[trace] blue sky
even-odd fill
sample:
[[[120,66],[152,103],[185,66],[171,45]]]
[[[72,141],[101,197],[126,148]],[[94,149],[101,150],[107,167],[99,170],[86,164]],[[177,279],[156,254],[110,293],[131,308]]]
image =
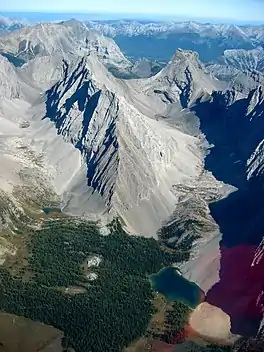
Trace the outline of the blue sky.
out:
[[[139,14],[154,15],[176,17],[183,17],[187,19],[198,19],[200,18],[233,20],[237,21],[260,22],[264,22],[264,0],[129,0],[41,0],[0,0],[0,11],[24,11],[40,12],[44,11],[53,12],[107,12],[127,14]]]

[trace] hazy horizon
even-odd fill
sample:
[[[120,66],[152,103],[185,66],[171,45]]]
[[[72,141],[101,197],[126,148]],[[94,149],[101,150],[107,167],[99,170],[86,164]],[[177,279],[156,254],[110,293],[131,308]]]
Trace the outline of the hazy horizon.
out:
[[[222,0],[221,3],[210,0],[185,0],[184,2],[175,0],[155,0],[149,1],[135,0],[131,3],[125,3],[120,0],[111,1],[107,0],[102,0],[95,2],[80,0],[73,2],[69,0],[59,0],[55,2],[50,0],[40,3],[33,0],[25,0],[22,2],[19,0],[10,0],[1,5],[0,9],[0,13],[15,14],[26,14],[30,17],[41,14],[54,15],[78,15],[78,17],[91,17],[96,16],[106,20],[109,19],[121,19],[172,20],[186,21],[191,20],[206,22],[239,23],[253,23],[264,24],[264,1],[260,0],[245,0],[242,2],[238,0]]]
[[[185,22],[192,21],[200,23],[224,24],[247,25],[264,25],[264,21],[243,20],[214,18],[181,16],[165,15],[146,14],[138,13],[130,13],[98,12],[100,13],[95,12],[93,13],[89,12],[85,13],[69,11],[40,11],[42,12],[34,11],[0,11],[0,16],[8,17],[10,18],[25,19],[30,22],[49,21],[60,21],[69,19],[73,18],[77,20],[84,21],[97,21],[126,20],[130,20],[152,22],[164,22],[168,21],[179,22]]]

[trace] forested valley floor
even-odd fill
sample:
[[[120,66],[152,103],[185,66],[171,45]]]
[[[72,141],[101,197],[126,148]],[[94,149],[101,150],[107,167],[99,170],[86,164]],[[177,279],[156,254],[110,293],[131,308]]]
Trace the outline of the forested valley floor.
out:
[[[181,260],[185,256],[184,252],[169,252],[161,248],[157,240],[127,235],[123,229],[119,221],[115,221],[109,226],[110,234],[106,236],[101,235],[97,224],[65,218],[53,220],[47,220],[39,230],[25,229],[26,233],[28,253],[27,264],[15,271],[8,267],[2,267],[0,272],[1,276],[0,307],[2,311],[13,313],[57,327],[65,333],[64,345],[73,347],[76,352],[99,352],[122,351],[124,347],[145,333],[150,319],[155,312],[152,302],[154,296],[147,276],[156,272],[163,267]],[[89,258],[95,256],[101,259],[101,263],[97,266],[88,267],[84,265]],[[96,276],[95,280],[91,280],[91,274]],[[16,236],[22,236],[19,232]]]
[[[109,235],[102,235],[97,224],[73,218],[59,217],[52,219],[45,219],[39,229],[24,226],[22,231],[17,231],[15,236],[23,238],[25,247],[22,253],[23,257],[6,263],[0,270],[0,310],[54,326],[64,332],[63,345],[65,349],[72,348],[77,352],[119,352],[141,337],[156,339],[170,343],[180,334],[187,321],[190,308],[178,302],[169,305],[151,289],[149,276],[165,267],[189,258],[190,242],[176,249],[167,248],[154,239],[140,237],[129,235],[124,231],[119,220],[114,220],[109,226]],[[163,321],[160,331],[150,326],[151,319],[162,312],[153,302],[163,300]],[[97,264],[93,263],[93,257],[98,260]]]

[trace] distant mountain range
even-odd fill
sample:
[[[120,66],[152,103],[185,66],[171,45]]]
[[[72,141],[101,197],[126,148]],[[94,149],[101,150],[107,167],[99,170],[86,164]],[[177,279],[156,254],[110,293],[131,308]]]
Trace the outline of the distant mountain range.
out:
[[[128,64],[125,71],[109,66],[114,74],[126,78],[146,77],[152,75],[160,70],[171,57],[175,51],[175,48],[180,48],[184,50],[193,50],[198,52],[200,60],[208,65],[213,64],[228,67],[261,71],[263,70],[264,26],[242,26],[226,24],[204,24],[192,21],[186,22],[157,22],[126,20],[111,20],[107,21],[90,21],[86,22],[87,27],[114,39],[124,53],[133,63]],[[6,17],[0,16],[0,34],[9,33],[15,30],[29,25],[28,20],[11,19]],[[26,54],[17,53],[16,60],[17,64],[22,64],[21,57]]]
[[[11,32],[15,30],[19,29],[30,23],[27,20],[17,19],[16,19],[5,17],[0,15],[0,34]]]
[[[225,25],[209,24],[203,24],[196,22],[182,22],[178,23],[172,22],[169,23],[165,22],[147,22],[119,20],[121,21],[91,21],[87,22],[88,27],[95,29],[107,36],[113,37],[123,52],[129,57],[136,60],[142,57],[154,60],[163,60],[168,61],[173,54],[175,48],[179,48],[197,51],[202,61],[206,62],[214,60],[223,54],[225,50],[232,49],[244,49],[248,50],[264,46],[264,26],[242,26],[223,24]]]

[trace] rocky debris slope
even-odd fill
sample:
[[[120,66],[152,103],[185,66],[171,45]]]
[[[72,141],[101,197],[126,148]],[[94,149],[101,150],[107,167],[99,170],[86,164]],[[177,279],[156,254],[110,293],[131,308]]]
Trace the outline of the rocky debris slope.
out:
[[[163,65],[157,62],[153,61],[143,58],[134,63],[133,68],[132,66],[131,72],[135,75],[140,78],[147,78],[153,76],[157,73],[162,69]]]
[[[59,56],[45,56],[41,57],[37,57],[29,61],[22,65],[22,67],[16,69],[20,81],[25,82],[29,85],[32,86],[41,93],[42,93],[53,85],[62,77],[63,73],[63,69],[62,58]]]
[[[0,231],[8,228],[13,221],[25,213],[24,208],[26,209],[30,203],[40,204],[43,199],[55,196],[51,189],[49,178],[49,170],[44,167],[42,161],[42,155],[34,153],[26,138],[30,124],[30,116],[26,115],[31,103],[26,99],[29,93],[31,98],[38,97],[38,93],[21,80],[14,66],[5,58],[0,55],[0,81],[1,79],[0,93],[1,97],[0,102],[0,192]]]

